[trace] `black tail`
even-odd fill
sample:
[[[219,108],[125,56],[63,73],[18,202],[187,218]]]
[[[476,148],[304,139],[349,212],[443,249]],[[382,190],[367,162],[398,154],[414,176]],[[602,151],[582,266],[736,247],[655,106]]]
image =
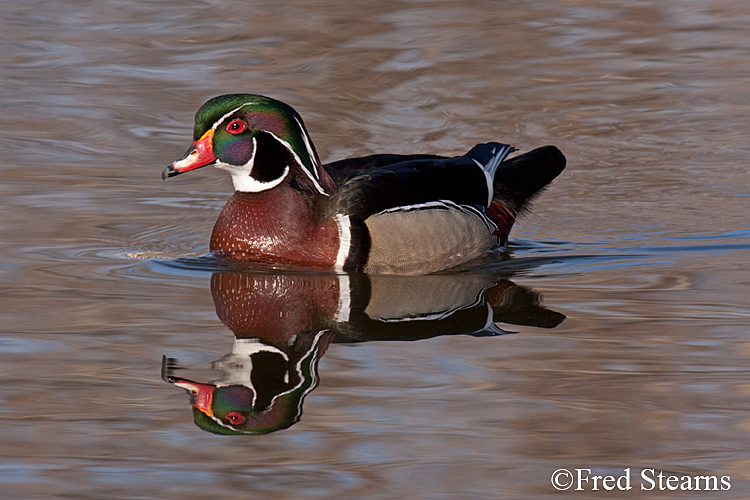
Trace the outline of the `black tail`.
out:
[[[554,146],[544,146],[503,162],[499,167],[494,178],[494,198],[503,204],[515,214],[521,213],[535,196],[541,193],[546,186],[564,170],[566,163],[565,157],[559,149]]]

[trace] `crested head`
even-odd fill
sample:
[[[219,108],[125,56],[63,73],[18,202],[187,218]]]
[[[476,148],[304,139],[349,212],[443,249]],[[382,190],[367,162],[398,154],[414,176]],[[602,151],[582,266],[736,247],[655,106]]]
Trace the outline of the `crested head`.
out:
[[[292,122],[295,118],[301,123],[301,118],[293,108],[282,102],[265,96],[253,94],[227,94],[212,98],[201,106],[195,115],[194,135],[193,139],[197,140],[209,129],[216,129],[218,125],[230,115],[239,115],[254,123],[256,129],[265,130],[285,139],[291,139],[294,134],[294,126]]]
[[[282,102],[268,97],[252,94],[229,94],[216,97],[206,102],[195,115],[193,146],[186,157],[174,163],[165,173],[170,176],[207,165],[213,165],[229,172],[238,191],[256,192],[270,189],[288,180],[300,189],[326,195],[333,189],[333,183],[321,166],[320,161],[301,118],[293,108]]]

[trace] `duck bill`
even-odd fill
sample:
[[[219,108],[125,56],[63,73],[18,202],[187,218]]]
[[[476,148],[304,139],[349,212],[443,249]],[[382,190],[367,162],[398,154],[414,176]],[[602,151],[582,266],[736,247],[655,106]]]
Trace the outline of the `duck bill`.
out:
[[[174,162],[168,167],[163,170],[162,177],[164,179],[205,166],[210,165],[217,161],[212,149],[213,130],[209,129],[202,137],[193,143],[183,158]]]
[[[184,389],[189,393],[191,400],[191,405],[209,417],[213,416],[212,404],[215,387],[211,385],[198,383],[182,379],[169,380],[173,384]]]

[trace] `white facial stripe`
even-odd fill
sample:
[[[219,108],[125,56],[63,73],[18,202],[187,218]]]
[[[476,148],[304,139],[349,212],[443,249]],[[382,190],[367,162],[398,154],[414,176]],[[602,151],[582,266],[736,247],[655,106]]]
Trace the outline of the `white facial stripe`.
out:
[[[317,164],[317,160],[311,144],[307,134],[303,126],[299,120],[295,117],[294,117],[297,124],[302,134],[303,140],[309,156],[314,163],[315,170],[313,173],[317,180],[319,178],[319,174],[316,168],[319,168],[319,164]]]
[[[234,109],[230,111],[224,115],[212,125],[212,129],[215,132],[219,125],[227,118],[237,111],[245,106],[254,104],[256,103],[251,102],[247,102]]]
[[[287,148],[303,171],[311,181],[312,181],[319,193],[328,196],[328,195],[319,183],[318,181],[309,170],[305,168],[304,164],[288,142],[285,141],[274,134],[270,132],[266,131]],[[314,163],[315,161],[314,156],[310,156]]]
[[[338,272],[342,272],[346,261],[349,256],[352,242],[351,237],[351,224],[349,215],[340,214],[336,214],[335,219],[338,227],[339,245],[334,269]]]

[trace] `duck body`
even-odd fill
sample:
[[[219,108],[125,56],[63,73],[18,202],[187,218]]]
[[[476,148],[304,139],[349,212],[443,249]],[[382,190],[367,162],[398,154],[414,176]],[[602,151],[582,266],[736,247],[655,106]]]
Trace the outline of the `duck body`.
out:
[[[230,171],[236,191],[220,214],[211,237],[210,252],[226,257],[252,260],[276,265],[339,272],[365,272],[371,274],[424,274],[456,266],[506,242],[515,219],[533,198],[565,168],[565,158],[558,149],[550,145],[507,160],[514,147],[496,142],[476,145],[467,154],[455,157],[385,154],[342,160],[322,166],[300,116],[289,105],[263,96],[248,94],[231,94],[211,99],[197,112],[193,144],[186,155],[163,171],[163,179],[208,165]]]

